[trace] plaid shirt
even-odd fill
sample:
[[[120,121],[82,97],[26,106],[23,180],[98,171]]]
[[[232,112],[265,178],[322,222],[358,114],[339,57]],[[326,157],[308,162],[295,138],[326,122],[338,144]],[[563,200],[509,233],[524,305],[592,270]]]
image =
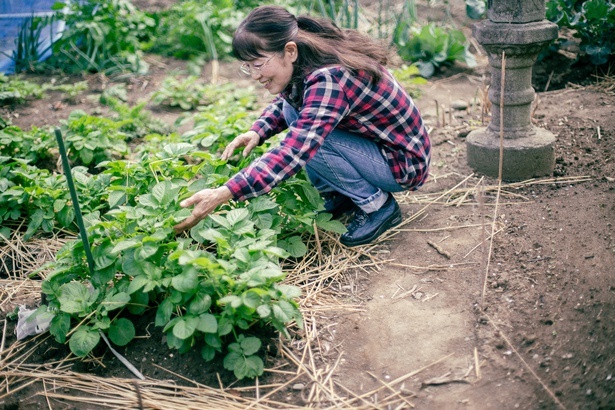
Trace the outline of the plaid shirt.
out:
[[[270,150],[234,176],[226,184],[236,200],[243,200],[265,194],[281,182],[298,173],[316,153],[329,133],[337,128],[372,139],[378,143],[397,182],[407,189],[417,189],[427,178],[430,159],[430,141],[419,112],[411,98],[387,70],[383,69],[382,79],[376,84],[369,84],[369,78],[364,74],[354,75],[346,68],[339,66],[331,66],[315,70],[304,79],[304,91],[297,121],[289,127],[282,114],[283,99],[290,96],[282,94],[275,98],[250,129],[260,134],[261,142],[287,129],[288,133],[278,146]]]

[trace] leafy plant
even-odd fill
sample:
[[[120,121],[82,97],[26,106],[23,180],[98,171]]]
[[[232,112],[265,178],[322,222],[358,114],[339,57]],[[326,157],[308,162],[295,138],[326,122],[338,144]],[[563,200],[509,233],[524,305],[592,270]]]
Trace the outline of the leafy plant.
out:
[[[95,263],[94,270],[90,272],[83,258],[83,245],[78,240],[68,243],[51,266],[52,272],[43,283],[42,289],[49,302],[38,314],[53,314],[50,331],[59,343],[67,341],[74,354],[83,357],[93,350],[100,341],[99,332],[107,332],[112,342],[119,345],[127,344],[136,335],[129,313],[140,314],[153,303],[156,308],[156,323],[166,334],[168,346],[183,352],[198,347],[204,360],[211,360],[221,352],[225,357],[223,364],[239,378],[259,376],[263,370],[262,360],[256,355],[262,343],[257,336],[259,327],[271,326],[286,335],[287,323],[294,322],[301,327],[301,317],[295,299],[300,293],[298,288],[280,283],[285,277],[278,260],[289,255],[275,244],[278,230],[262,227],[262,221],[272,218],[277,205],[266,198],[259,198],[243,208],[227,209],[222,213],[212,215],[192,229],[189,237],[176,237],[172,227],[191,212],[178,206],[179,201],[192,191],[203,187],[207,180],[197,179],[191,185],[184,181],[206,171],[212,157],[205,153],[191,152],[194,148],[188,144],[168,145],[162,152],[146,155],[137,163],[115,161],[108,163],[104,174],[111,183],[107,186],[109,211],[104,213],[95,212],[85,216]],[[204,161],[188,164],[181,159],[190,153]]]
[[[415,0],[405,0],[400,15],[394,15],[395,23],[391,36],[391,43],[395,45],[404,44],[409,40],[409,35],[411,27],[417,22],[418,18]],[[385,13],[389,13],[388,9]]]
[[[191,110],[200,105],[205,104],[206,94],[206,87],[202,84],[198,83],[198,77],[190,76],[182,80],[174,77],[166,77],[160,87],[152,96],[152,102],[157,105],[166,104],[172,107],[179,107],[184,110]]]
[[[420,28],[415,27],[410,30],[411,36],[407,42],[403,43],[397,44],[399,54],[403,60],[408,61],[415,62],[422,76],[428,78],[434,75],[437,70],[444,66],[450,65],[457,61],[463,62],[470,67],[476,66],[476,62],[473,56],[468,49],[469,46],[463,33],[459,30],[452,29],[448,30],[431,23]]]
[[[22,80],[18,77],[9,77],[2,73],[0,73],[0,105],[24,103],[23,102],[29,97],[40,99],[45,95],[45,91],[43,87],[35,83],[26,80]]]
[[[86,71],[103,72],[110,74],[127,71],[138,72],[142,73],[147,71],[148,65],[142,58],[143,43],[147,41],[151,35],[155,25],[155,20],[140,11],[128,0],[87,0],[76,2],[58,2],[53,8],[58,11],[59,17],[65,19],[67,28],[62,34],[61,38],[53,45],[54,55],[50,61],[55,66],[70,71]],[[67,6],[69,9],[68,13],[63,12]]]
[[[420,95],[420,90],[419,85],[427,84],[427,80],[422,77],[418,66],[414,64],[410,65],[405,65],[393,71],[393,74],[395,77],[404,87],[413,98],[418,98]]]
[[[75,99],[79,95],[88,89],[88,82],[86,81],[74,82],[76,83],[65,84],[51,85],[45,88],[54,91],[58,91],[65,94],[71,100]]]
[[[334,21],[339,27],[357,29],[361,15],[361,9],[358,0],[344,0],[328,1],[322,0],[310,0],[306,1],[294,1],[298,12],[304,12],[310,14],[316,14]]]
[[[200,112],[189,118],[183,119],[181,123],[192,120],[194,125],[180,137],[183,141],[197,144],[213,153],[217,153],[224,149],[233,138],[248,129],[257,117],[253,110],[256,102],[252,89],[236,89],[231,83],[223,85],[209,86],[203,88],[203,99],[211,103],[207,105],[199,107]],[[259,147],[255,150],[255,154],[263,152],[263,148]]]
[[[163,121],[152,116],[151,112],[146,110],[146,102],[142,102],[134,106],[123,103],[120,99],[113,96],[120,92],[121,88],[112,88],[109,90],[117,90],[112,93],[103,93],[100,98],[101,103],[110,107],[115,113],[114,120],[120,124],[119,130],[132,138],[140,138],[151,133],[166,134],[171,133],[171,127]]]
[[[546,2],[546,15],[548,19],[558,24],[559,27],[567,27],[574,30],[574,36],[580,39],[580,49],[588,56],[591,63],[595,65],[606,64],[615,52],[615,4],[607,0],[551,0]]]
[[[229,55],[232,35],[245,13],[237,9],[231,0],[219,0],[204,2],[192,0],[175,3],[168,11],[160,14],[158,27],[151,51],[183,59],[194,59],[202,56],[207,60],[215,60],[220,56]]]
[[[34,127],[28,132],[24,132],[18,126],[9,126],[0,131],[0,155],[9,157],[22,159],[26,161],[31,165],[41,168],[48,168],[48,165],[54,158],[51,151],[55,144],[50,133],[46,130]]]
[[[15,64],[15,72],[30,71],[35,71],[42,57],[50,51],[50,46],[43,48],[45,42],[41,38],[44,29],[49,30],[51,39],[53,36],[53,29],[54,17],[32,17],[25,20],[16,39],[16,47],[11,57]]]
[[[56,85],[51,83],[46,83],[38,84],[27,80],[23,80],[18,76],[13,76],[9,77],[0,72],[0,105],[9,104],[19,104],[24,103],[29,97],[40,99],[46,97],[46,91],[58,91],[66,94],[71,99],[88,89],[87,81],[83,81],[72,84],[60,84]]]
[[[28,165],[23,160],[16,160],[6,157],[0,157],[0,163],[2,167],[0,174],[0,185],[3,189],[0,195],[0,219],[5,227],[9,221],[27,220],[27,228],[23,238],[27,240],[39,231],[50,233],[62,229],[76,230],[73,224],[75,216],[69,194],[66,189],[66,183],[63,176]],[[101,202],[104,188],[108,183],[104,178],[96,178],[86,175],[86,168],[75,168],[73,172],[76,183],[86,198],[82,206],[89,211],[103,209],[105,204]]]
[[[106,118],[102,117],[91,116],[80,110],[76,110],[71,113],[61,128],[65,137],[66,145],[67,150],[71,156],[74,165],[82,165],[93,167],[103,161],[109,160],[114,157],[121,157],[128,154],[129,150],[125,141],[127,136],[125,132],[120,131],[122,124]]]

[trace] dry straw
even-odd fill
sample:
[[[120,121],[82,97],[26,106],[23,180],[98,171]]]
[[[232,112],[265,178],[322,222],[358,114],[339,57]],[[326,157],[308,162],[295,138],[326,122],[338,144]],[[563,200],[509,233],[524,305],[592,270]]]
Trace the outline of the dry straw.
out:
[[[6,321],[0,346],[0,402],[23,389],[41,396],[49,408],[57,407],[59,400],[71,402],[77,407],[88,407],[118,409],[134,408],[145,409],[282,409],[301,408],[344,409],[412,409],[413,393],[406,390],[403,382],[451,356],[447,356],[389,382],[377,379],[378,387],[364,393],[353,392],[337,377],[345,352],[331,342],[330,330],[335,324],[328,319],[340,311],[357,312],[364,310],[359,296],[354,298],[360,275],[380,270],[387,265],[422,271],[456,270],[475,262],[456,262],[444,265],[417,266],[399,263],[382,257],[379,244],[403,231],[436,231],[478,228],[477,224],[459,225],[428,230],[407,226],[426,217],[429,207],[477,205],[479,190],[483,190],[486,205],[493,200],[487,193],[496,191],[498,187],[482,186],[482,180],[470,175],[445,191],[419,195],[398,195],[399,202],[419,208],[398,227],[385,234],[377,243],[350,249],[343,247],[335,235],[322,231],[308,239],[309,254],[294,263],[287,262],[284,268],[289,274],[286,282],[302,287],[303,293],[299,301],[304,318],[305,326],[303,332],[291,327],[292,339],[280,341],[278,363],[264,372],[277,382],[262,384],[260,378],[251,386],[240,387],[224,386],[220,380],[219,387],[206,386],[160,367],[175,381],[148,378],[140,380],[96,376],[72,371],[71,366],[78,359],[71,355],[51,363],[33,363],[32,355],[50,336],[42,335],[6,346]],[[45,262],[51,259],[67,239],[56,238],[24,242],[16,235],[0,247],[0,257],[6,268],[9,260],[19,261],[1,282],[0,307],[6,312],[23,303],[37,304],[40,293],[39,282],[28,278]],[[522,203],[530,201],[513,191],[536,184],[570,184],[585,181],[586,177],[532,180],[501,186],[501,193]],[[301,387],[302,404],[287,403],[287,393]],[[89,361],[104,365],[103,358],[87,357]],[[499,230],[495,230],[485,241],[490,241]],[[476,365],[477,377],[480,370]]]

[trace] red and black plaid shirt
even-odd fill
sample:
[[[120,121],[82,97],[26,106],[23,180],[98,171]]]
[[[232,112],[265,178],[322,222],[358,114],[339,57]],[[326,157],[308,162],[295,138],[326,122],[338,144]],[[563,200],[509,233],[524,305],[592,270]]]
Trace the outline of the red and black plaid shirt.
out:
[[[282,114],[283,99],[289,96],[281,94],[269,105],[250,129],[260,134],[261,142],[287,129],[288,133],[278,146],[270,150],[229,180],[226,184],[236,200],[243,200],[265,194],[278,184],[299,172],[315,154],[327,136],[336,128],[370,138],[379,144],[397,182],[407,189],[415,189],[422,185],[427,178],[430,159],[430,141],[419,112],[408,94],[387,70],[383,69],[382,79],[376,84],[370,84],[368,76],[362,73],[354,76],[346,67],[332,66],[315,70],[304,79],[303,104],[298,108],[299,114],[297,121],[289,128]]]

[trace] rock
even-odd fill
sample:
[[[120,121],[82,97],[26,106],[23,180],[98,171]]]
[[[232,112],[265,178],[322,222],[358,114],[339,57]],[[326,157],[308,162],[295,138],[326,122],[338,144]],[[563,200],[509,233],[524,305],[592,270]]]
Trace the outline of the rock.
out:
[[[460,100],[455,100],[451,102],[451,107],[452,109],[461,111],[462,110],[466,110],[468,107],[468,102],[458,99]]]

